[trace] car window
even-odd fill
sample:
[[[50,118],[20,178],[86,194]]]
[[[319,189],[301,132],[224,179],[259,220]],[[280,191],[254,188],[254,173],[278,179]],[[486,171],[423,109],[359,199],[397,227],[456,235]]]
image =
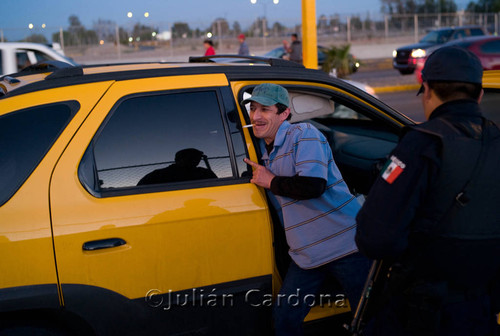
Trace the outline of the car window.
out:
[[[46,154],[79,107],[78,102],[67,102],[35,107],[10,113],[0,117],[0,206],[8,201],[21,186]]]
[[[16,51],[16,57],[17,67],[17,71],[19,71],[26,67],[31,65],[32,64],[29,59],[29,57],[27,51]]]
[[[233,171],[218,99],[216,91],[184,92],[134,97],[123,100],[116,108],[94,141],[93,151],[98,183],[96,189],[105,191],[111,189],[150,185],[205,181],[233,177]]]
[[[452,30],[442,30],[438,31],[432,31],[422,38],[420,42],[437,43],[443,43],[449,40],[449,39],[453,32]]]
[[[500,40],[495,40],[484,43],[480,48],[481,52],[482,52],[486,54],[499,54],[500,52]]]
[[[0,75],[4,73],[3,66],[3,53],[1,49],[0,51]]]
[[[466,35],[467,35],[465,30],[458,30],[458,32],[457,30],[453,36],[453,39],[461,39],[466,37]]]
[[[470,36],[480,36],[485,35],[483,30],[479,28],[473,28],[471,29],[470,30]]]
[[[298,91],[288,90],[290,99],[290,108],[292,116],[290,121],[291,123],[298,122],[315,118],[330,118],[341,119],[364,120],[369,120],[370,118],[358,112],[352,107],[347,106],[340,101],[329,96],[321,94],[313,94],[309,91]],[[243,100],[250,98],[252,89],[248,87],[243,93]],[[245,108],[248,115],[250,112],[250,103],[246,103]]]
[[[37,61],[38,62],[40,62],[54,60],[54,58],[40,51],[36,50],[32,50],[32,51],[34,54]]]
[[[282,58],[285,53],[284,49],[283,47],[279,47],[270,51],[265,54],[264,53],[264,57],[273,58]]]

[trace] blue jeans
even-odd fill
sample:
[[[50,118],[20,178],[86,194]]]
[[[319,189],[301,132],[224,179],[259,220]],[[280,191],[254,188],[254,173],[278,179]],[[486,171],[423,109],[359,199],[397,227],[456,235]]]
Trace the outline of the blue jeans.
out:
[[[320,302],[312,296],[317,293],[323,283],[328,275],[334,276],[342,286],[349,301],[351,306],[351,310],[354,311],[361,295],[371,263],[371,261],[359,253],[355,253],[334,261],[320,267],[306,270],[302,269],[292,261],[289,268],[277,299],[274,306],[274,319],[276,335],[303,335],[302,323],[314,302]],[[331,302],[335,303],[336,297]]]

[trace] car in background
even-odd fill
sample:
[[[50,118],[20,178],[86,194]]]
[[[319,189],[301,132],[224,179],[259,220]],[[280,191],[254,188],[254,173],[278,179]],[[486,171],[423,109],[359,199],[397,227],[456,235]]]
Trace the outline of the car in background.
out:
[[[483,87],[484,93],[480,103],[481,110],[484,116],[489,119],[496,123],[500,128],[500,112],[498,108],[500,105],[500,71],[496,70],[494,71],[485,71],[483,75]]]
[[[419,59],[425,58],[428,52],[428,49],[445,43],[454,40],[461,39],[472,36],[478,36],[487,35],[487,31],[483,28],[479,26],[462,26],[458,27],[449,27],[441,28],[431,31],[426,35],[417,43],[404,46],[393,51],[393,68],[397,70],[402,74],[411,74],[415,71]]]
[[[262,55],[262,57],[269,58],[273,58],[288,59],[288,55],[283,46],[280,46]],[[325,61],[327,56],[328,48],[323,46],[318,46],[318,67],[321,67]],[[353,73],[357,71],[360,66],[359,60],[353,55],[349,53],[349,64],[350,72]]]
[[[469,50],[477,56],[481,62],[483,70],[500,70],[500,36],[495,36],[488,35],[484,36],[478,36],[452,41],[428,50],[428,56],[418,59],[415,74],[418,82],[422,83],[421,72],[425,64],[426,59],[433,52],[438,49],[445,46],[457,46]]]
[[[72,65],[76,65],[76,63],[53,48],[43,44],[24,42],[0,42],[0,75],[15,73],[26,67],[40,62],[49,61],[61,61]]]

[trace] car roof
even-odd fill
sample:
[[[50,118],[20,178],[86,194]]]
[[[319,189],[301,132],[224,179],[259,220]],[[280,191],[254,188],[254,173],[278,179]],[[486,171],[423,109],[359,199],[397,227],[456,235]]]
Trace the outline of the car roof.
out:
[[[191,57],[189,62],[162,62],[106,64],[75,66],[59,61],[50,61],[38,63],[28,67],[17,73],[0,77],[0,98],[51,88],[110,80],[121,80],[180,75],[188,75],[218,73],[224,73],[231,79],[282,79],[286,80],[323,77],[325,81],[330,78],[327,74],[321,71],[306,68],[300,64],[286,60],[260,57],[248,57],[248,63],[217,63],[213,61],[212,57]],[[220,55],[221,58],[225,58],[229,55]]]
[[[338,88],[341,94],[355,95],[376,106],[379,102],[377,98],[357,87],[341,79],[333,77],[321,70],[305,68],[302,64],[286,60],[260,57],[267,64],[259,64],[251,62],[247,64],[237,63],[215,63],[207,60],[203,57],[192,57],[189,62],[164,62],[103,64],[97,65],[73,66],[63,62],[50,61],[33,65],[16,74],[0,77],[0,101],[11,97],[55,88],[108,81],[123,81],[127,80],[181,76],[212,75],[225,75],[229,82],[239,81],[252,83],[265,81],[282,82],[291,85],[296,84],[307,86],[307,82],[317,87],[321,90],[321,86]],[[387,110],[391,110],[390,117],[398,123],[404,124],[410,121],[407,117],[386,105]]]
[[[457,45],[470,44],[475,42],[479,42],[487,40],[500,40],[500,36],[488,35],[479,35],[477,36],[470,36],[466,37],[456,40],[450,41],[445,44],[446,46]]]
[[[55,49],[51,48],[51,47],[44,44],[37,43],[31,42],[0,42],[0,49],[24,49],[22,48],[31,49],[50,50],[54,51]]]
[[[449,30],[467,29],[474,28],[482,28],[481,26],[477,25],[465,25],[463,26],[457,26],[443,27],[434,29],[434,31]]]

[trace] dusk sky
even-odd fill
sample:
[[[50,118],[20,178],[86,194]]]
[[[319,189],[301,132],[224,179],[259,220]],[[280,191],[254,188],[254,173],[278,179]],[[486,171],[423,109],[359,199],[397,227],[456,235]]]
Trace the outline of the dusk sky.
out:
[[[277,5],[273,4],[273,0],[257,0],[257,4],[252,5],[249,0],[137,0],[11,0],[0,0],[0,28],[7,38],[14,34],[30,35],[25,33],[30,23],[34,25],[33,32],[42,33],[41,27],[44,23],[47,31],[57,31],[60,27],[67,28],[69,16],[76,15],[87,29],[91,29],[93,23],[100,19],[111,20],[122,26],[132,26],[137,22],[157,26],[161,29],[177,21],[187,22],[191,28],[205,28],[218,18],[226,18],[230,24],[237,20],[243,29],[247,28],[256,18],[265,14],[271,24],[278,21],[285,25],[293,26],[301,20],[301,0],[280,0]],[[342,16],[355,15],[365,17],[369,11],[372,16],[380,14],[380,0],[363,0],[351,1],[329,0],[316,0],[316,12],[317,16],[324,14],[328,16],[337,13]],[[130,10],[134,14],[131,19],[126,16]],[[144,17],[145,12],[149,12],[149,18]]]
[[[157,27],[160,31],[167,30],[175,22],[187,22],[192,29],[198,28],[205,29],[217,18],[225,18],[231,26],[237,20],[244,30],[250,26],[255,19],[265,14],[271,26],[276,20],[288,27],[301,22],[301,0],[280,0],[277,5],[273,4],[273,0],[257,0],[257,4],[252,5],[250,0],[111,0],[0,0],[0,32],[7,38],[12,40],[30,35],[28,27],[30,23],[34,26],[32,33],[44,33],[48,36],[62,28],[68,28],[68,18],[72,15],[76,15],[87,29],[92,29],[92,24],[100,19],[110,20],[125,28],[131,28],[136,22]],[[339,14],[344,20],[346,16],[359,16],[363,19],[369,15],[373,19],[380,19],[381,0],[358,0],[354,1],[336,0],[316,0],[316,16]],[[465,7],[469,0],[459,0],[455,2],[459,10]],[[132,19],[126,16],[129,11],[133,13]],[[144,17],[145,12],[149,12],[149,17]],[[46,25],[42,31],[42,24]]]

